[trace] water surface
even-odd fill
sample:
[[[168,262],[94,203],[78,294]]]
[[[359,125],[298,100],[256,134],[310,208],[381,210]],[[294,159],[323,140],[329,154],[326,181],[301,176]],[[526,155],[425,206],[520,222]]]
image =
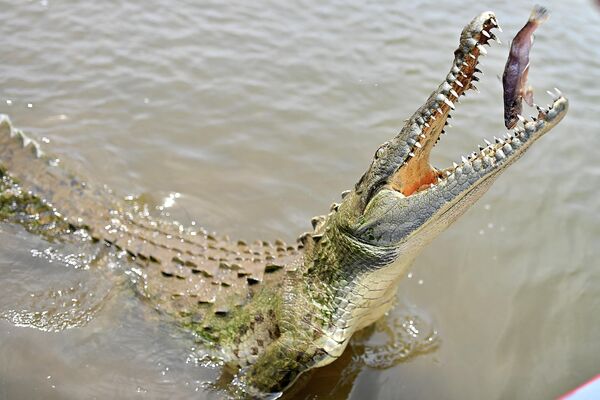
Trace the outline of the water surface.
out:
[[[1,61],[0,66],[0,113],[9,114],[15,125],[49,141],[45,146],[84,175],[109,186],[122,195],[143,195],[157,204],[175,198],[172,213],[185,224],[194,221],[210,230],[242,238],[281,238],[290,242],[362,175],[378,145],[393,135],[447,74],[462,26],[483,10],[494,9],[503,28],[503,46],[494,46],[483,60],[480,94],[465,98],[453,116],[453,127],[435,150],[434,163],[445,166],[474,149],[484,138],[503,133],[500,80],[509,42],[529,14],[531,3],[482,1],[344,2],[168,2],[44,2],[0,2]],[[537,34],[529,77],[541,105],[551,100],[543,91],[557,86],[571,99],[571,109],[565,121],[500,178],[476,206],[425,250],[401,285],[392,319],[412,308],[429,321],[440,337],[439,349],[383,370],[358,365],[350,352],[330,367],[316,372],[297,398],[539,399],[556,397],[600,372],[600,267],[600,213],[597,112],[600,96],[600,13],[592,1],[545,2],[554,15]],[[86,264],[86,249],[47,242],[12,225],[0,224],[0,310],[14,312],[10,320],[0,320],[0,399],[220,398],[207,384],[218,379],[220,370],[195,363],[193,343],[137,299],[119,268],[101,272]],[[48,322],[42,312],[50,308],[55,318]],[[37,330],[37,326],[54,326],[58,332]],[[59,254],[80,255],[71,260]]]

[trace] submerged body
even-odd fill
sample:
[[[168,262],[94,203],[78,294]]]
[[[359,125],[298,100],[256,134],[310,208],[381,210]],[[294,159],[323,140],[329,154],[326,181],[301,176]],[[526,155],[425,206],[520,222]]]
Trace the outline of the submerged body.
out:
[[[305,371],[328,364],[340,356],[354,333],[379,319],[392,305],[397,285],[412,261],[427,244],[472,205],[489,187],[495,178],[525,152],[531,144],[557,124],[567,112],[568,102],[564,97],[557,97],[549,109],[540,111],[537,121],[530,121],[504,140],[491,144],[451,167],[439,171],[429,165],[429,156],[459,98],[472,88],[479,58],[497,26],[494,13],[486,12],[473,19],[463,30],[448,74],[420,108],[409,118],[400,133],[378,148],[370,166],[353,189],[343,195],[341,204],[333,204],[328,215],[313,218],[313,231],[301,236],[298,244],[286,244],[280,241],[248,243],[217,237],[201,230],[192,231],[177,224],[153,219],[144,207],[123,202],[106,189],[72,175],[43,153],[37,143],[11,125],[7,118],[0,118],[0,218],[18,223],[53,240],[89,240],[109,244],[113,250],[129,255],[137,279],[139,292],[151,305],[194,333],[205,346],[214,349],[214,355],[240,370],[236,380],[244,393],[255,395],[284,391]],[[87,235],[72,235],[75,230]]]
[[[529,106],[533,106],[533,91],[531,87],[527,86],[527,82],[530,63],[529,56],[533,41],[533,34],[538,27],[540,25],[549,18],[548,10],[540,6],[535,6],[528,21],[513,39],[503,75],[504,120],[507,129],[512,129],[517,123],[522,112],[522,102],[524,99]]]

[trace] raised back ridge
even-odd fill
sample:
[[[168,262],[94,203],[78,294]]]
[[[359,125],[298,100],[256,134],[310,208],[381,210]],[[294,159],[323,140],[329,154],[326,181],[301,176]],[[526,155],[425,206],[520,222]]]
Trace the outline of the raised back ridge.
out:
[[[208,312],[226,314],[233,307],[244,304],[253,295],[254,289],[260,283],[276,284],[281,280],[285,270],[300,257],[299,245],[289,245],[280,240],[274,242],[260,241],[249,244],[243,241],[233,241],[226,237],[217,237],[202,230],[190,230],[177,223],[158,220],[149,215],[146,209],[120,200],[106,186],[97,186],[71,173],[52,157],[45,154],[38,142],[14,127],[6,115],[0,115],[0,165],[20,189],[21,201],[40,201],[49,208],[69,226],[75,229],[85,229],[94,240],[101,241],[127,253],[136,264],[143,267],[134,269],[139,275],[139,291],[158,309],[166,313],[197,320]]]

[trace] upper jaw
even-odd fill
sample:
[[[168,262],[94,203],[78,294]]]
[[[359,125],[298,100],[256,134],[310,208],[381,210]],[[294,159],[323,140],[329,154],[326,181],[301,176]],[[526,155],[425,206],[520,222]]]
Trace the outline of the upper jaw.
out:
[[[568,109],[568,100],[558,92],[548,110],[540,109],[536,119],[528,121],[523,120],[523,127],[517,128],[502,139],[495,139],[495,143],[486,142],[479,151],[463,158],[461,162],[443,170],[432,169],[429,164],[429,154],[443,130],[450,112],[467,89],[472,88],[479,56],[485,52],[482,45],[495,37],[489,30],[498,27],[494,14],[487,11],[474,19],[462,30],[459,48],[455,52],[455,59],[447,78],[408,121],[400,133],[379,148],[369,168],[357,184],[351,195],[341,206],[355,217],[349,229],[360,241],[382,246],[396,246],[417,231],[432,232],[432,237],[455,219],[486,191],[496,176],[525,152],[532,143],[555,126],[565,116]]]

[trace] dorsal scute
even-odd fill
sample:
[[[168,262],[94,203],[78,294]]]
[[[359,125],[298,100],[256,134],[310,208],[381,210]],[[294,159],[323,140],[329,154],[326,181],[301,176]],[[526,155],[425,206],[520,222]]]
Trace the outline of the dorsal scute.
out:
[[[262,283],[277,284],[285,272],[286,266],[301,256],[299,246],[287,244],[281,240],[250,243],[212,234],[200,228],[186,228],[181,224],[153,218],[144,208],[118,198],[105,186],[96,185],[70,173],[61,162],[42,151],[38,142],[21,131],[14,128],[6,116],[0,115],[0,165],[18,184],[21,190],[32,198],[42,201],[70,226],[86,229],[93,239],[112,245],[117,249],[126,252],[136,264],[141,266],[139,282],[140,292],[157,308],[169,314],[199,318],[204,312],[226,313],[233,307],[244,304],[251,297],[255,287]]]

